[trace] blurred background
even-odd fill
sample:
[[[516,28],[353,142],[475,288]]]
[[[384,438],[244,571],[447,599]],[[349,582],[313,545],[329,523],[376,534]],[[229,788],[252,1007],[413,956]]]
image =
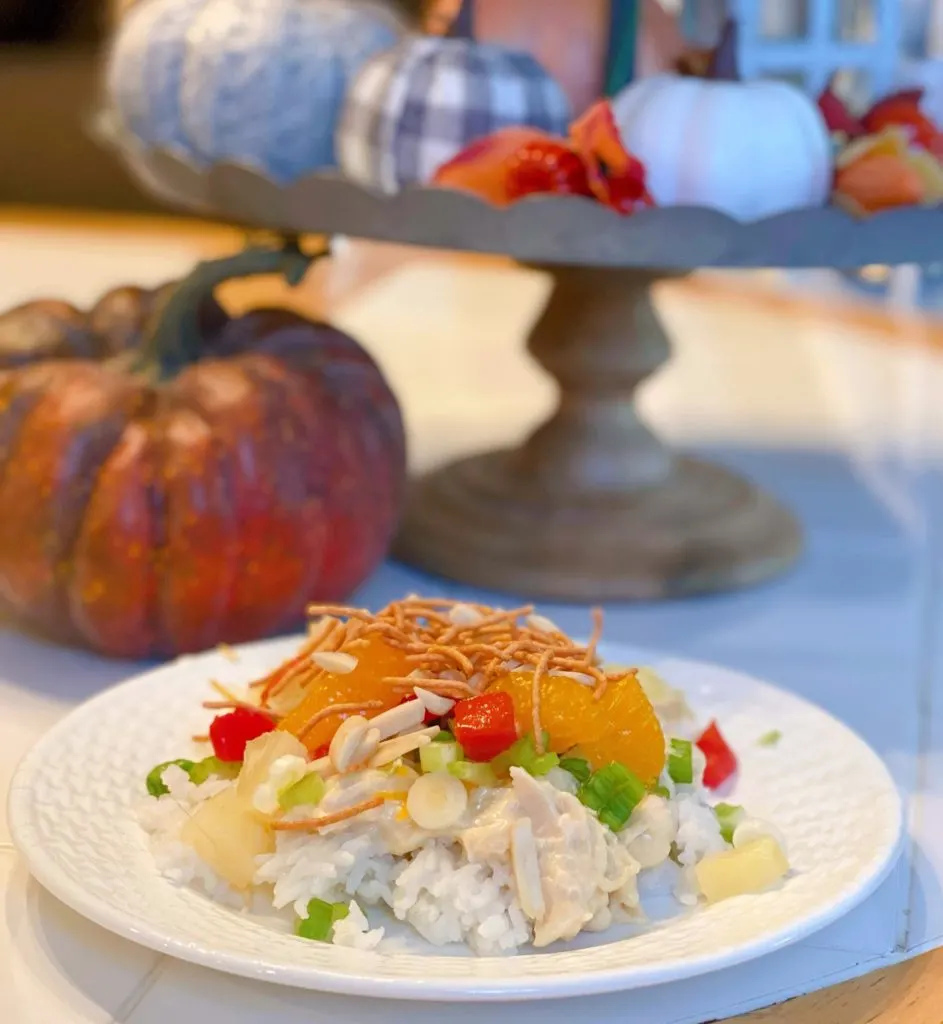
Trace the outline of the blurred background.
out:
[[[107,211],[167,213],[135,184],[122,163],[95,137],[94,124],[101,79],[101,55],[110,30],[134,0],[0,0],[0,110],[4,111],[0,139],[0,203]],[[927,87],[926,109],[939,120],[943,113],[943,4],[938,0],[899,0],[903,31],[902,77]],[[580,46],[572,46],[573,34],[559,31],[559,16],[566,17],[570,4],[556,5],[554,32],[548,34],[548,45],[555,48],[564,40],[571,46],[564,64],[575,67],[601,66],[601,53],[588,52],[603,49],[610,0],[572,0],[580,25]],[[658,0],[668,15],[681,13],[685,32],[692,41],[707,42],[715,37],[726,0]],[[806,0],[764,0],[764,34],[788,39],[800,36],[809,9]],[[869,268],[862,273],[816,275],[817,282],[830,281],[841,290],[850,290],[857,296],[883,297],[889,280],[885,268]],[[872,0],[841,0],[837,6],[845,40],[875,38]],[[414,14],[423,13],[428,29],[444,31],[458,6],[458,0],[396,0],[400,6]],[[922,306],[936,308],[943,304],[943,267],[926,267],[916,297]],[[479,4],[479,15],[492,30],[515,20],[514,5],[489,0]],[[598,21],[598,34],[587,28]]]
[[[99,55],[108,31],[129,0],[0,0],[0,110],[4,111],[0,145],[0,202],[88,207],[117,210],[152,211],[158,207],[140,192],[114,157],[97,143],[90,128],[100,81]]]

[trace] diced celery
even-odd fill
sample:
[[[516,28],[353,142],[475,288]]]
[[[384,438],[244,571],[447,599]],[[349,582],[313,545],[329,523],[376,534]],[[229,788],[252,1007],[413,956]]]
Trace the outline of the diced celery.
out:
[[[692,784],[694,776],[693,765],[693,745],[690,741],[681,739],[671,739],[670,744],[667,765],[669,775],[676,784]]]
[[[451,743],[456,742],[453,733],[446,729],[442,729],[432,738],[432,742],[437,743]]]
[[[323,797],[326,789],[326,785],[322,777],[316,772],[311,772],[302,778],[279,794],[278,801],[281,808],[286,811],[298,806],[319,804]]]
[[[528,734],[515,742],[509,749],[492,760],[491,766],[498,776],[507,776],[511,767],[520,767],[535,777],[544,775],[560,763],[558,755],[549,751],[538,755],[532,734]],[[545,732],[543,736],[545,750],[549,745],[549,735]]]
[[[498,786],[499,780],[491,765],[484,763],[479,763],[460,760],[448,764],[447,769],[449,773],[463,782],[474,786],[485,787]]]
[[[447,770],[448,766],[463,759],[464,753],[459,743],[453,741],[449,743],[429,743],[419,749],[420,767],[425,774]]]

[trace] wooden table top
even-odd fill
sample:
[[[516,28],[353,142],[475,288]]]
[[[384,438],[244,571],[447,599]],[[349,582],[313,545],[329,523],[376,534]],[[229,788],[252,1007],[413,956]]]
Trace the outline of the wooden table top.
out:
[[[943,949],[908,962],[822,991],[735,1019],[735,1024],[943,1024]],[[752,306],[793,318],[864,327],[890,344],[943,346],[943,327],[921,317],[851,302],[789,294],[758,277],[754,280],[737,279],[736,288],[721,275],[674,281],[663,285],[714,306],[736,306],[740,316]],[[412,260],[450,261],[457,265],[494,260],[490,257],[462,256],[364,243],[349,243],[344,249],[343,258],[318,265],[301,289],[291,292],[280,281],[261,279],[229,287],[222,297],[236,310],[264,302],[280,302],[306,312],[328,315],[333,305],[347,300],[404,262]],[[239,246],[244,237],[229,227],[184,220],[0,207],[0,229],[23,226],[96,228],[119,243],[122,238],[140,237],[181,238],[210,256]]]

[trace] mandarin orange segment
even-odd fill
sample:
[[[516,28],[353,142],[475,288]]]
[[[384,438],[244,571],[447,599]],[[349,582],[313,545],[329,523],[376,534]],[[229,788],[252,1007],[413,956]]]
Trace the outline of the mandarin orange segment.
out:
[[[595,770],[615,760],[629,768],[648,786],[656,782],[665,764],[665,738],[654,708],[633,674],[610,682],[603,696],[596,701],[593,688],[567,676],[549,675],[542,680],[540,690],[540,718],[543,729],[549,733],[551,749],[559,754],[578,748],[579,755],[586,758]],[[514,703],[518,729],[523,734],[532,732],[533,672],[515,672],[497,680],[489,689],[508,691]]]
[[[381,706],[363,712],[368,718],[399,704],[403,695],[382,679],[389,677],[406,677],[415,666],[408,661],[406,652],[389,645],[379,635],[371,635],[344,646],[342,650],[358,659],[356,667],[351,672],[344,674],[322,672],[306,685],[302,699],[279,724],[279,728],[298,735],[316,714],[333,705],[377,701],[381,702]],[[300,737],[309,751],[313,753],[330,742],[344,716],[340,714],[323,719]]]

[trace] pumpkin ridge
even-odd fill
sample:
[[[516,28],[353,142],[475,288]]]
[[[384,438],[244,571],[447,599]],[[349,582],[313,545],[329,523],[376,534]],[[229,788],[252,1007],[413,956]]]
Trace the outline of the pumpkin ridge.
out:
[[[72,569],[71,576],[64,586],[71,622],[87,644],[112,656],[123,657],[141,656],[143,647],[150,654],[165,650],[170,646],[163,642],[157,610],[157,560],[153,553],[157,550],[159,517],[154,496],[155,474],[152,421],[158,398],[152,389],[144,389],[140,406],[125,425],[115,446],[104,461],[91,487],[69,561]],[[144,537],[138,536],[124,552],[108,551],[113,561],[95,564],[93,515],[98,513],[98,501],[107,486],[114,483],[115,469],[113,463],[130,443],[134,431],[140,431],[145,438],[144,455],[147,461],[143,468],[140,489],[141,503],[148,511],[143,523],[152,528]],[[135,602],[139,594],[122,592],[122,610],[137,611],[139,621],[131,623],[131,640],[124,636],[115,637],[116,624],[113,616],[96,615],[95,606],[101,593],[118,578],[124,581],[123,591],[129,587],[136,559],[141,559],[148,567],[151,579],[144,589],[143,606]],[[99,530],[113,540],[126,524],[120,522],[114,530],[100,524]],[[101,628],[107,618],[107,629]]]
[[[231,454],[215,433],[212,418],[192,396],[186,399],[172,386],[162,390],[163,401],[155,417],[156,478],[153,496],[159,500],[157,563],[157,617],[169,651],[177,653],[204,649],[215,640],[228,601],[238,555],[235,542],[237,527],[233,515]],[[171,439],[171,433],[187,433],[191,436],[184,442],[182,438]],[[207,525],[215,512],[219,516],[214,529]],[[203,428],[197,437],[194,420]]]
[[[18,435],[27,419],[42,397],[42,387],[22,388],[23,373],[11,372],[0,384],[0,483],[10,457],[15,448]],[[45,384],[44,378],[51,376],[50,363],[38,365],[30,371],[39,379],[38,384]]]
[[[154,653],[171,656],[175,653],[170,630],[165,613],[166,602],[162,599],[167,569],[166,554],[168,543],[167,518],[167,498],[162,470],[160,437],[156,427],[156,409],[146,427],[151,437],[152,467],[144,486],[144,501],[149,513],[153,532],[151,562],[153,569],[153,599],[152,612]]]
[[[296,517],[300,493],[290,473],[288,487],[280,486],[287,476],[277,470],[291,440],[277,436],[277,426],[284,424],[285,401],[251,371],[253,363],[272,358],[248,350],[212,369],[203,363],[186,371],[176,380],[175,395],[204,418],[225,451],[238,453],[227,461],[230,494],[228,502],[235,526],[233,541],[233,571],[227,578],[229,583],[218,626],[220,637],[227,642],[238,642],[270,632],[282,617],[281,606],[286,602],[285,575],[296,574],[303,554],[289,538],[298,530]],[[228,376],[229,395],[213,387]],[[292,446],[293,461],[298,462],[298,451]],[[231,391],[235,388],[245,388],[242,393]]]
[[[50,634],[74,634],[66,597],[71,569],[71,558],[92,485],[117,443],[141,396],[138,387],[123,377],[102,370],[92,362],[59,362],[49,364],[50,378],[46,389],[21,423],[0,483],[0,492],[10,517],[0,546],[6,571],[1,581],[6,600],[33,625]],[[55,387],[57,374],[63,377],[60,387]]]
[[[143,389],[134,394],[135,409],[128,416],[120,430],[116,430],[110,444],[92,452],[90,465],[83,466],[81,489],[83,496],[71,530],[64,532],[65,538],[60,563],[56,602],[61,616],[68,619],[71,630],[82,632],[71,614],[68,597],[75,568],[75,554],[85,519],[92,497],[105,468],[121,441],[127,427],[137,414],[137,410],[147,404],[147,391]]]
[[[325,546],[331,542],[324,525],[326,516],[325,511],[324,492],[328,482],[328,475],[323,457],[309,449],[309,443],[318,438],[320,417],[311,396],[311,390],[295,370],[272,354],[259,352],[246,360],[245,371],[259,388],[272,395],[271,401],[281,413],[290,415],[296,428],[296,453],[309,451],[302,479],[303,504],[316,503],[317,509],[316,517],[320,527],[318,541],[309,548],[297,552],[297,556],[308,568],[299,576],[299,583],[294,593],[285,597],[284,606],[272,628],[277,631],[297,627],[301,620],[297,609],[302,609],[317,591],[317,585],[321,581],[325,559]],[[280,403],[274,400],[280,391],[282,396]]]

